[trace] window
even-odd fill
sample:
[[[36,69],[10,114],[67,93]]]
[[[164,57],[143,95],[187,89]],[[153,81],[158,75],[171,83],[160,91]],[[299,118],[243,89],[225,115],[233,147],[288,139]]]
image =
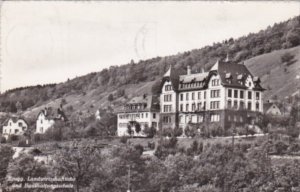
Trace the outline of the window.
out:
[[[204,99],[206,99],[206,91],[204,91]]]
[[[196,110],[196,106],[194,102],[192,105],[192,111],[195,111]]]
[[[142,118],[144,118],[144,114],[142,112],[141,117]]]
[[[153,119],[156,119],[156,113],[153,113]]]
[[[40,132],[43,133],[43,127],[40,127]]]
[[[244,107],[244,102],[242,101],[240,101],[240,109],[244,109],[245,105]]]
[[[170,94],[166,95],[164,95],[164,100],[165,102],[169,102],[172,101],[172,95]]]
[[[210,118],[211,122],[218,122],[220,119],[220,115],[218,114],[211,114]]]
[[[15,129],[15,134],[18,133],[19,130],[17,129]]]
[[[183,111],[183,104],[180,104],[180,111]]]
[[[202,115],[198,115],[198,123],[203,122],[203,116]]]
[[[229,100],[227,102],[227,108],[230,108],[228,109],[232,108],[232,102],[233,101]]]
[[[201,98],[201,92],[198,92],[198,100],[202,99]]]
[[[234,98],[238,98],[238,90],[234,90]]]
[[[197,104],[198,106],[197,105],[198,110],[201,110],[201,102]]]
[[[206,107],[206,102],[204,101],[203,108],[205,111]]]
[[[236,122],[237,120],[237,116],[235,114],[234,117],[233,121]]]
[[[189,104],[186,104],[186,111],[189,111]]]
[[[186,93],[186,100],[189,100],[189,93]]]
[[[228,97],[232,97],[232,89],[228,89]]]
[[[236,101],[234,101],[234,109],[237,109],[238,107],[238,102]]]
[[[170,105],[164,105],[164,112],[171,112],[172,108],[172,106]],[[146,112],[146,116],[147,118],[147,114]]]
[[[258,92],[256,92],[256,100],[259,100],[260,98],[260,93]]]
[[[18,125],[20,127],[22,127],[23,126],[22,122],[19,122]]]
[[[252,106],[251,108],[252,103],[250,102],[248,102],[248,104],[247,109],[250,110],[251,110]]]
[[[211,90],[211,98],[216,98],[220,97],[220,90]]]
[[[252,92],[250,91],[248,91],[248,99],[252,99]]]
[[[166,85],[165,87],[165,91],[169,91],[172,90],[172,85]]]
[[[242,89],[240,92],[240,98],[243,99],[244,97],[244,91]]]
[[[196,99],[195,98],[195,95],[193,91],[192,93],[192,100]]]
[[[210,104],[210,108],[213,109],[219,109],[219,103],[221,102],[217,101],[212,101]]]
[[[260,106],[258,102],[256,102],[256,111],[259,111],[259,108]]]
[[[169,116],[163,116],[163,123],[171,123],[171,117]]]
[[[183,101],[183,94],[180,94],[180,101]]]
[[[219,84],[219,79],[216,79],[212,80],[212,86],[218,86]]]

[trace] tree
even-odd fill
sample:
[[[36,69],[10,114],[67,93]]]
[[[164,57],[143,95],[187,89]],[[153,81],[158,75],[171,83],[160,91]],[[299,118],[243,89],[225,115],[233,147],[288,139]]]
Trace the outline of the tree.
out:
[[[131,137],[134,132],[132,129],[131,125],[129,124],[128,124],[127,128],[127,132]]]
[[[148,137],[153,138],[156,133],[156,129],[153,127],[152,126],[150,127],[146,124],[143,130],[144,134]]]
[[[100,151],[96,144],[90,143],[89,144],[85,143],[78,144],[75,141],[71,147],[66,147],[56,153],[54,158],[56,163],[55,164],[55,170],[57,175],[70,177],[75,179],[75,188],[76,192],[80,192],[82,187],[86,187],[90,185],[93,179],[99,170],[99,166],[103,159]]]
[[[109,94],[108,99],[109,102],[112,102],[114,99],[113,94]]]
[[[141,131],[141,126],[137,121],[135,124],[135,132],[138,133]]]
[[[10,173],[12,177],[18,177],[22,178],[22,186],[23,188],[30,177],[45,177],[47,174],[47,169],[45,165],[35,160],[33,156],[29,154],[25,154],[21,153],[17,158],[13,160],[9,167],[9,173]]]
[[[4,183],[3,182],[7,174],[7,170],[9,162],[12,160],[13,153],[14,153],[13,149],[9,146],[1,144],[0,147],[0,183]]]

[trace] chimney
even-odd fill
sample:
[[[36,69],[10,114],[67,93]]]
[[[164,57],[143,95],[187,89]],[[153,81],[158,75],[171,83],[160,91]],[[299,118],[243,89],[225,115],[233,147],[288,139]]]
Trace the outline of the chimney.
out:
[[[203,67],[202,69],[201,67],[201,73],[204,73],[205,72]]]
[[[191,68],[189,64],[187,67],[187,75],[190,75],[191,73]]]

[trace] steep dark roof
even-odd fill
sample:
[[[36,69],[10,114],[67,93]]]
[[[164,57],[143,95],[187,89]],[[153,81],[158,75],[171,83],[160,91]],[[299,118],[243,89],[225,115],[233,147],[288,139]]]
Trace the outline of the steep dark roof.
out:
[[[223,85],[227,87],[231,87],[242,88],[247,89],[247,85],[246,87],[245,82],[248,76],[250,76],[253,80],[254,86],[254,90],[264,90],[260,85],[260,79],[257,77],[253,77],[253,76],[246,66],[242,64],[238,64],[232,61],[228,62],[219,61],[218,64],[218,73],[220,76]]]
[[[140,96],[132,98],[129,102],[127,102],[123,108],[119,109],[118,108],[118,112],[146,112],[159,111],[159,100],[158,96],[150,95],[143,95],[145,96]],[[135,105],[139,105],[142,107],[137,109],[136,108],[130,109],[130,106],[134,106]]]
[[[45,119],[52,120],[59,120],[68,121],[68,119],[65,114],[63,110],[59,108],[57,109],[57,113],[54,112],[56,111],[51,108],[46,108],[42,110],[41,110],[37,117],[37,118],[42,114],[47,118]]]
[[[177,92],[179,89],[179,76],[183,74],[183,72],[178,70],[171,66],[170,67],[163,77],[161,82],[160,89],[161,91],[163,86],[166,81],[171,81],[172,86],[174,91]]]
[[[181,75],[179,78],[180,82],[179,84],[179,88],[177,88],[181,91],[191,90],[198,89],[206,88],[204,87],[206,86],[209,74],[208,72],[203,72],[205,73],[198,73],[187,75]]]

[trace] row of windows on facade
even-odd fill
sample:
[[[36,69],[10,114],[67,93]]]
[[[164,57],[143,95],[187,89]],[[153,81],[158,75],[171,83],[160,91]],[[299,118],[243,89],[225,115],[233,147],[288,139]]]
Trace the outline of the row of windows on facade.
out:
[[[244,90],[239,90],[241,91],[236,90],[228,89],[228,97],[231,98],[239,98],[244,99]],[[220,96],[220,90],[211,90],[211,98],[219,98]],[[164,95],[164,100],[165,102],[169,102],[172,101],[172,95],[170,94],[168,95]],[[190,93],[185,93],[185,100],[189,101],[189,97]],[[248,99],[252,99],[252,92],[250,91],[248,91]],[[256,100],[259,100],[260,98],[260,92],[256,92]],[[195,100],[195,92],[192,92],[191,95],[191,100]],[[180,101],[184,101],[184,93],[181,93],[180,96]],[[198,100],[202,99],[201,98],[201,92],[197,92]],[[203,99],[206,99],[206,93],[204,90],[203,95]],[[233,95],[232,93],[233,91]]]
[[[203,87],[205,83],[205,81],[200,81],[202,82],[198,81],[200,82],[183,83],[180,84],[180,88],[192,88]],[[210,85],[215,86],[219,86],[220,84],[220,80],[218,79],[213,79],[212,82],[212,84]]]
[[[234,97],[235,98],[239,98],[244,99],[244,90],[236,90],[228,89],[228,97],[230,98]],[[252,99],[252,91],[248,91],[247,99],[248,97],[248,99]],[[260,98],[260,92],[256,92],[256,100],[259,100]],[[239,93],[240,91],[240,95]]]
[[[188,116],[179,116],[179,122],[182,123],[200,123],[204,121],[204,119],[202,115],[195,115],[190,117]],[[210,114],[210,122],[219,122],[220,120],[220,115],[218,114]],[[162,122],[165,123],[171,123],[171,117],[169,116],[163,116],[162,118]]]
[[[191,104],[191,108],[190,109],[190,104],[186,104],[184,110],[184,105],[182,104],[181,103],[179,109],[181,112],[186,111],[194,111],[198,110],[198,111],[207,109],[206,108],[206,101],[205,103],[204,101],[202,106],[202,102],[198,102],[196,106],[196,103]],[[231,100],[228,100],[227,103],[227,109],[246,109],[243,101],[240,101],[239,107],[238,105],[238,101],[234,101],[233,104]],[[220,101],[211,101],[210,104],[210,109],[220,109]],[[164,105],[163,112],[171,112],[172,110],[172,105]],[[252,109],[252,102],[248,102],[247,107],[248,111]],[[260,106],[259,102],[256,102],[255,109],[257,112],[258,110],[259,112]]]
[[[127,128],[130,123],[119,123],[119,128]],[[149,128],[149,124],[146,122],[139,122],[139,123],[141,126],[141,128],[145,128],[147,125]],[[157,128],[158,125],[157,122],[152,122],[151,125],[153,128]]]
[[[193,115],[191,116],[179,116],[179,121],[181,124],[190,123],[200,123],[204,122],[204,118],[203,115]],[[243,123],[244,122],[244,118],[242,116],[236,115],[228,115],[227,117],[229,122],[239,122]],[[220,120],[220,115],[218,114],[210,114],[210,122],[219,122]]]
[[[147,106],[147,104],[136,104],[134,105],[129,105],[125,106],[125,109],[130,110],[141,109],[145,109]]]
[[[227,108],[230,109],[246,109],[245,106],[244,102],[242,101],[239,102],[239,107],[238,105],[238,101],[233,101],[233,104],[231,100],[228,100],[227,103]],[[252,102],[249,101],[247,104],[247,110],[251,110],[252,108]],[[255,110],[258,111],[259,111],[260,107],[260,103],[258,102],[256,102],[255,106]]]
[[[12,129],[4,129],[4,133],[8,133],[11,134],[13,132]],[[19,129],[14,129],[14,134],[17,134],[19,131]],[[24,132],[24,129],[23,130]]]
[[[119,115],[119,118],[122,119],[128,119],[143,118],[148,118],[148,113],[138,113],[136,114],[123,114]],[[152,118],[155,119],[156,119],[156,113],[152,113]]]

